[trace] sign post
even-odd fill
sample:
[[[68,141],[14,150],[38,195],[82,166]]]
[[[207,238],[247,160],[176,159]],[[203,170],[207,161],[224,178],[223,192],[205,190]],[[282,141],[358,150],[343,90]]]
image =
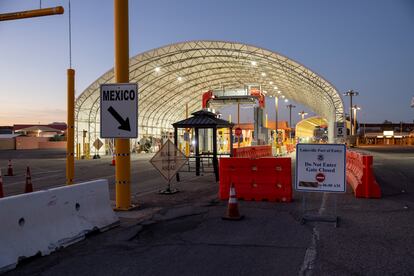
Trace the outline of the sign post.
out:
[[[161,148],[154,156],[150,161],[151,163],[161,174],[168,182],[167,189],[159,191],[160,194],[173,194],[178,192],[178,190],[171,188],[171,180],[174,176],[187,161],[187,157],[176,147],[170,139],[168,139]]]
[[[115,54],[114,71],[115,83],[129,83],[129,26],[128,5],[128,1],[122,1],[114,0],[114,46]],[[131,203],[131,171],[130,167],[131,163],[130,156],[130,139],[118,138],[115,141],[116,156],[115,177],[115,188],[116,210],[129,210],[135,207]],[[110,114],[115,120],[119,122],[119,119],[128,120],[123,115],[121,110],[116,109],[113,105],[112,108],[121,116],[116,116],[114,111]],[[120,135],[115,137],[121,137],[125,130],[120,129]],[[105,112],[110,112],[108,106]],[[130,131],[131,135],[134,131]],[[101,105],[101,111],[103,109]]]
[[[342,144],[298,144],[296,151],[296,167],[295,190],[302,192],[346,193],[346,147]],[[336,196],[335,199],[335,213],[334,217],[324,216],[322,214],[314,215],[310,215],[306,214],[305,199],[305,193],[303,199],[304,214],[302,219],[302,223],[306,223],[306,221],[319,221],[334,222],[337,228],[338,220],[339,219],[336,214]]]

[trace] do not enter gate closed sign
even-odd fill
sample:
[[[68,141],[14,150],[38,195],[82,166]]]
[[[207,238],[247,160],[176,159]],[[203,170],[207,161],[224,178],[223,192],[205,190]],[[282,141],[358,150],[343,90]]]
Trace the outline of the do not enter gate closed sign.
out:
[[[342,144],[298,144],[296,154],[296,174],[295,187],[297,191],[320,192],[346,192],[346,147]]]

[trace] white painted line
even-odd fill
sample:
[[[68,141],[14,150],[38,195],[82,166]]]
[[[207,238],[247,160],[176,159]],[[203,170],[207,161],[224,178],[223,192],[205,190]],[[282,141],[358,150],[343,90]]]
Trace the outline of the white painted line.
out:
[[[310,244],[305,253],[304,260],[300,269],[299,274],[301,276],[308,276],[312,275],[313,270],[317,256],[317,242],[320,238],[320,233],[318,229],[316,224],[313,228],[312,235],[312,239]],[[326,206],[328,195],[327,193],[323,193],[322,201],[319,209],[318,212],[319,215],[322,215],[326,209],[325,205]]]
[[[32,178],[32,183],[35,182],[39,181],[37,180],[42,180],[46,179],[55,178],[60,175],[48,175],[48,176]],[[26,183],[26,180],[22,180],[24,181],[19,181],[12,183],[4,183],[2,184],[6,187],[11,186],[21,185]]]

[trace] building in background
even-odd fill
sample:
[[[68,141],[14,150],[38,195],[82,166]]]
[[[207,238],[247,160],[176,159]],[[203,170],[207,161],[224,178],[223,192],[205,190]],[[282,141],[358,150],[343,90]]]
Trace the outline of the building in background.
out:
[[[23,124],[17,124],[12,126],[14,127],[8,126],[0,127],[0,150],[9,150],[32,149],[66,149],[66,135],[65,135],[67,127],[66,123],[52,123],[47,125]]]

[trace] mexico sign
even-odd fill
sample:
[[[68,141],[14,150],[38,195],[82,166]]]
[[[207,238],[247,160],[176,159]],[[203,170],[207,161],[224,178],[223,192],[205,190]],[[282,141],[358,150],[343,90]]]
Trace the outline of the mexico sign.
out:
[[[138,135],[137,131],[138,105],[138,91],[137,84],[129,83],[118,83],[114,84],[102,84],[100,88],[100,114],[101,138],[136,138]]]

